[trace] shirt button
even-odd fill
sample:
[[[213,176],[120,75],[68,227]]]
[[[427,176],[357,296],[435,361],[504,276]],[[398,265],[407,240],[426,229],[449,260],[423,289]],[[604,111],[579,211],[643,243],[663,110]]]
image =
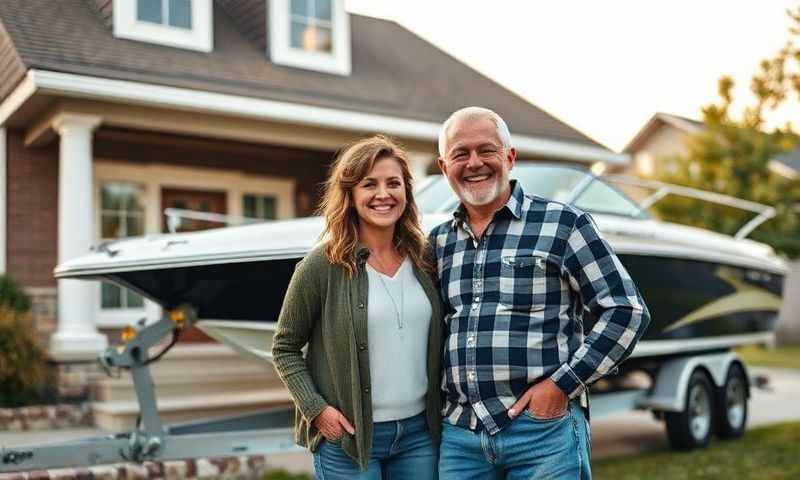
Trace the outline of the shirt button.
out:
[[[366,350],[367,346],[365,344],[361,344],[360,346],[359,344],[359,349],[362,351]]]
[[[480,296],[475,296],[474,299],[475,302],[479,302],[480,300]]]
[[[475,381],[475,372],[469,372],[468,375],[469,380]]]
[[[363,309],[364,307],[364,303],[359,303],[358,306],[358,308]]]
[[[364,388],[364,392],[365,394],[369,394],[370,393],[370,389],[371,388],[368,387]]]
[[[469,346],[471,347],[475,345],[475,338],[471,336],[469,336],[467,342],[467,346]]]

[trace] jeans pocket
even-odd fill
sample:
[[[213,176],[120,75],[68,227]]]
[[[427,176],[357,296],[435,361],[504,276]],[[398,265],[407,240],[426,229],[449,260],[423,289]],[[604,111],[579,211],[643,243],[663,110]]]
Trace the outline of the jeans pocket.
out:
[[[535,422],[541,423],[556,422],[562,420],[568,416],[569,412],[568,408],[565,409],[560,413],[555,416],[551,417],[543,417],[531,412],[527,408],[523,410],[523,415],[527,418]]]

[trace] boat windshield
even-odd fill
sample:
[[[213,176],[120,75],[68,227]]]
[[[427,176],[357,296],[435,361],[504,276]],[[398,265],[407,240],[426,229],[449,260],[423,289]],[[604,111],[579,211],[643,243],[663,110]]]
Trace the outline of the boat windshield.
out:
[[[518,163],[511,172],[511,178],[517,179],[526,193],[557,201],[571,204],[582,210],[593,213],[602,213],[646,219],[646,213],[642,213],[636,203],[629,198],[626,194],[604,182],[587,170],[576,167],[541,164],[524,164]],[[440,175],[424,182],[416,194],[417,202],[423,213],[439,213],[452,211],[459,203],[445,178]]]

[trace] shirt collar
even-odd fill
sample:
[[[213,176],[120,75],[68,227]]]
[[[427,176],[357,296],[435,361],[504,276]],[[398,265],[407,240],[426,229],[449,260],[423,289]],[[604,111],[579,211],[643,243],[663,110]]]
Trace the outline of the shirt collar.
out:
[[[522,207],[525,194],[520,184],[516,179],[512,179],[510,182],[511,193],[508,200],[505,205],[498,210],[495,215],[505,212],[511,214],[514,218],[518,220],[522,218]],[[462,201],[453,213],[453,220],[451,225],[454,229],[461,225],[467,218],[467,211]]]

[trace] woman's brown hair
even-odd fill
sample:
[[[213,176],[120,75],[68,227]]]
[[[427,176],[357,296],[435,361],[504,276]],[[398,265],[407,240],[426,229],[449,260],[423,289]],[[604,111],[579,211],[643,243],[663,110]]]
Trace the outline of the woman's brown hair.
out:
[[[407,156],[402,146],[386,136],[376,135],[355,142],[344,147],[340,152],[333,165],[328,179],[325,183],[323,197],[319,210],[326,223],[321,238],[326,242],[325,251],[328,261],[332,264],[341,266],[352,276],[356,273],[358,266],[357,252],[359,244],[359,217],[353,202],[352,189],[367,176],[377,161],[386,158],[394,158],[401,168],[407,201],[406,208],[395,226],[394,245],[402,256],[408,256],[417,267],[429,271],[431,268],[425,257],[426,238],[420,226],[420,215],[413,196],[413,180],[408,164]]]

